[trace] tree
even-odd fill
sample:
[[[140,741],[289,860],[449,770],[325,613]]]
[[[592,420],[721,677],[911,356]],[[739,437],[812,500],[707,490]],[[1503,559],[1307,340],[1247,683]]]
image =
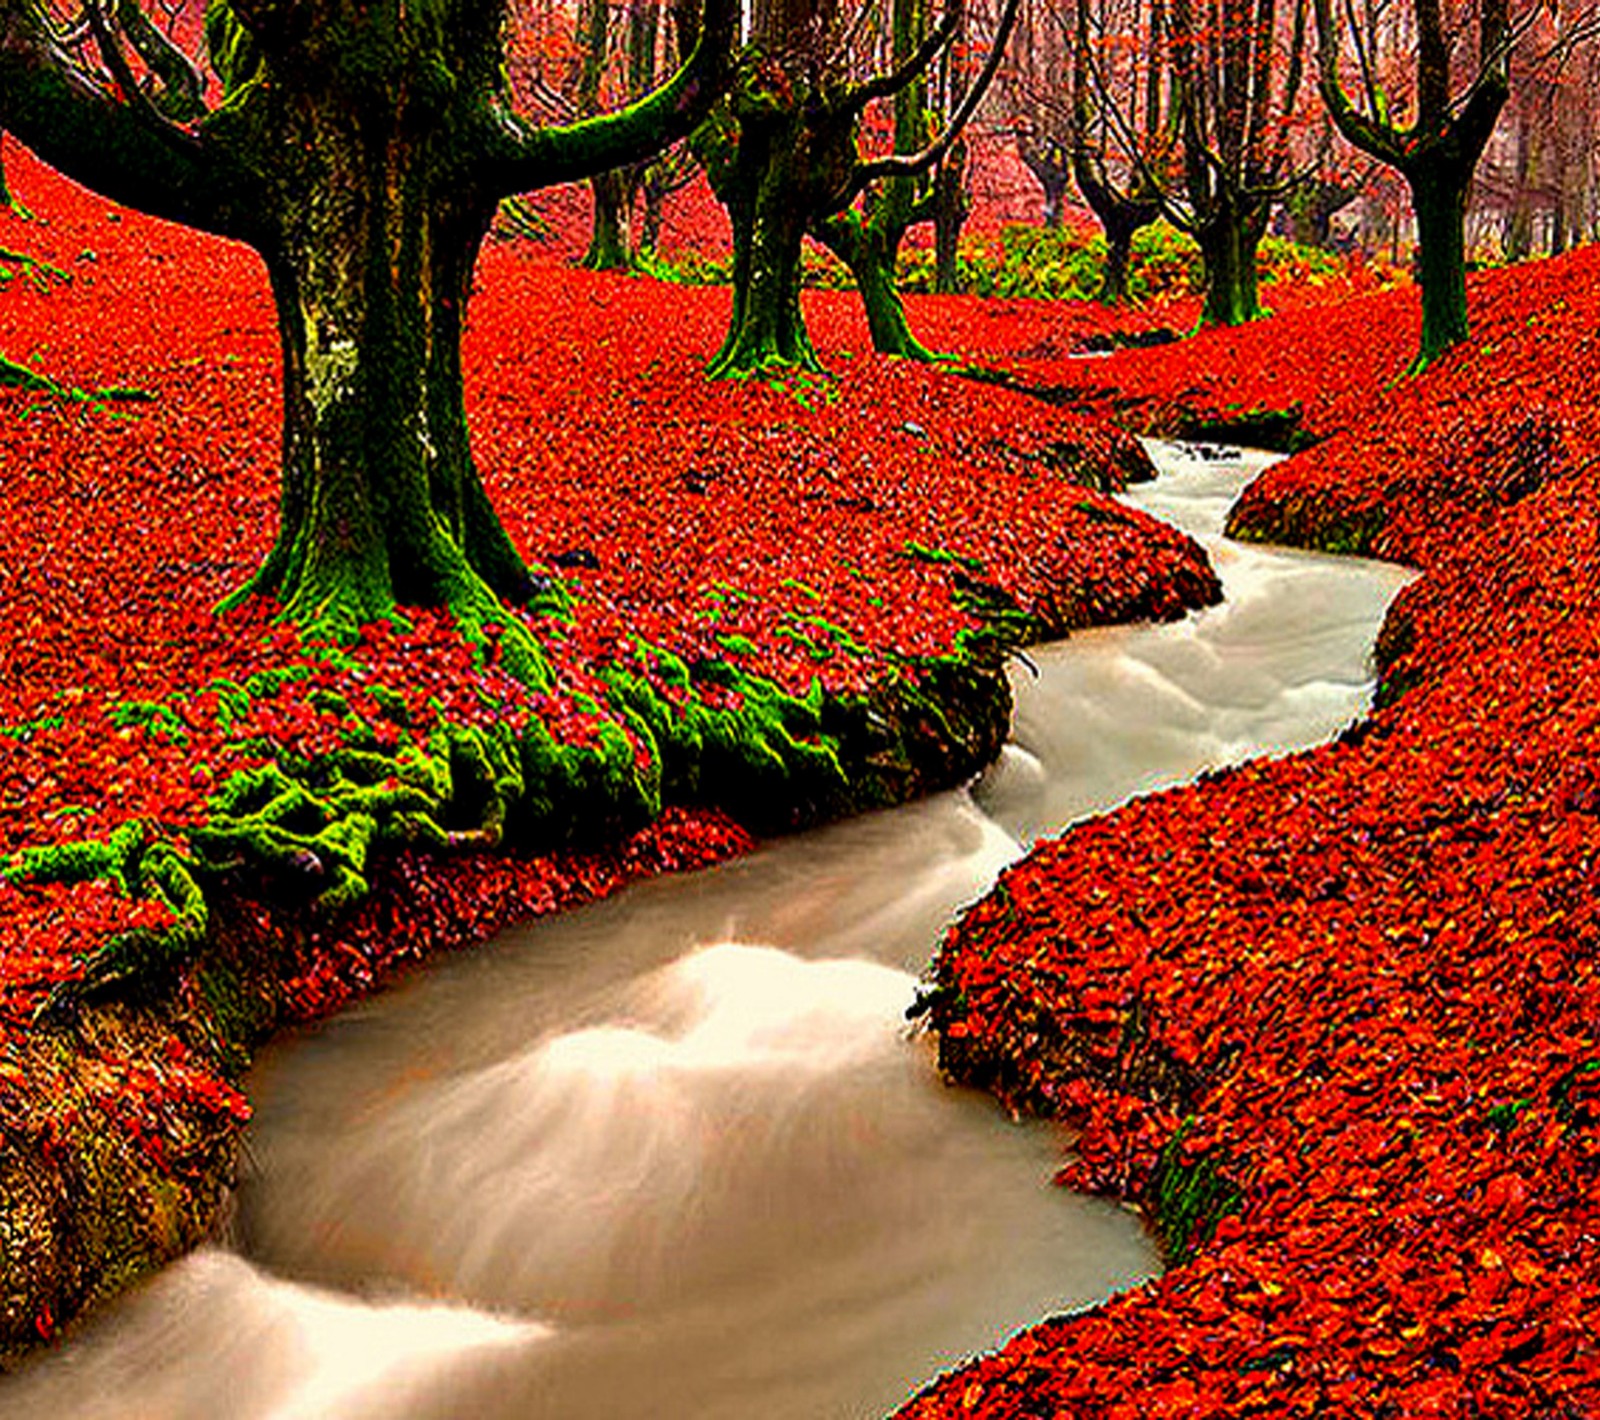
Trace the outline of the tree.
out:
[[[935,253],[934,289],[937,294],[957,294],[962,288],[959,260],[960,235],[971,210],[971,204],[966,185],[969,156],[966,144],[959,139],[934,169],[931,198]]]
[[[696,138],[713,188],[728,210],[733,230],[733,313],[727,338],[709,368],[713,376],[747,375],[761,370],[820,369],[800,307],[802,243],[807,231],[848,209],[873,183],[922,177],[946,155],[991,82],[1016,13],[1016,0],[1007,0],[987,63],[940,136],[918,150],[864,160],[858,148],[863,115],[873,101],[892,99],[920,79],[957,31],[960,0],[950,0],[938,24],[888,69],[867,79],[851,74],[868,7],[847,16],[830,0],[758,0],[752,16],[750,57],[726,102]],[[898,216],[885,216],[871,260],[879,262]],[[890,188],[883,210],[891,215],[901,200]],[[920,5],[904,0],[900,16],[924,13]]]
[[[1347,142],[1401,174],[1409,188],[1417,226],[1422,312],[1419,352],[1412,369],[1420,370],[1467,337],[1469,328],[1465,278],[1465,214],[1473,174],[1509,94],[1509,61],[1513,38],[1508,0],[1480,0],[1475,14],[1476,50],[1461,76],[1459,36],[1451,34],[1442,0],[1411,0],[1415,62],[1411,123],[1403,123],[1373,62],[1373,33],[1355,22],[1353,9],[1337,15],[1332,0],[1316,0],[1320,88],[1329,113]],[[1351,99],[1342,76],[1348,46],[1359,76],[1361,103]]]
[[[1072,189],[1072,97],[1066,39],[1069,10],[1047,1],[1025,5],[1019,22],[1014,61],[1004,78],[1017,157],[1042,189],[1042,225],[1054,231],[1063,225]]]
[[[1478,168],[1477,184],[1480,195],[1486,188],[1501,205],[1503,220],[1502,246],[1508,259],[1519,260],[1533,254],[1543,217],[1544,246],[1552,255],[1564,250],[1582,229],[1587,150],[1593,146],[1596,14],[1581,14],[1569,6],[1536,14],[1510,60],[1510,93],[1499,131],[1503,134],[1510,119],[1512,159],[1509,165],[1495,162],[1491,148]]]
[[[886,177],[863,193],[860,203],[813,217],[809,231],[848,267],[861,298],[874,350],[882,353],[923,360],[934,358],[911,331],[896,283],[897,254],[910,227],[933,219],[940,194],[936,183],[923,174]],[[926,70],[919,70],[893,95],[892,152],[905,158],[918,153],[926,142],[931,118]],[[890,61],[897,68],[914,64],[929,35],[928,0],[892,0]]]
[[[592,270],[628,270],[634,266],[633,209],[651,163],[645,160],[595,174],[590,180],[595,210],[590,244],[580,264]],[[606,0],[582,0],[579,10],[579,44],[582,54],[576,112],[586,118],[602,111],[602,91],[609,55],[609,6]],[[655,83],[660,14],[655,0],[629,0],[623,41],[624,87],[628,101],[638,101]]]
[[[1284,16],[1272,0],[1170,0],[1170,50],[1183,152],[1183,203],[1166,202],[1167,216],[1193,235],[1201,249],[1207,277],[1203,324],[1239,325],[1260,315],[1256,255],[1274,203],[1295,185],[1289,142],[1298,120],[1306,33],[1304,0],[1295,0],[1292,16]]]
[[[1161,42],[1165,13],[1163,0],[1151,0],[1147,13],[1140,0],[1124,5],[1115,0],[1074,0],[1074,27],[1071,50],[1071,97],[1067,148],[1074,182],[1104,231],[1108,254],[1098,298],[1105,305],[1126,301],[1133,240],[1139,230],[1157,220],[1163,209],[1158,175],[1166,169],[1174,141],[1170,116],[1163,108],[1163,89],[1168,77]],[[1113,29],[1123,41],[1120,54],[1108,43]],[[1116,122],[1109,117],[1113,103],[1121,110]]]
[[[1364,172],[1337,161],[1333,149],[1331,132],[1325,131],[1318,137],[1313,158],[1298,181],[1284,198],[1283,209],[1288,236],[1297,244],[1325,249],[1334,248],[1333,218],[1367,194],[1372,174],[1371,166]]]
[[[972,208],[967,188],[969,153],[964,137],[958,137],[933,169],[931,202],[935,255],[934,290],[940,294],[956,294],[962,289],[959,265],[959,237]],[[963,14],[951,43],[939,58],[934,106],[938,114],[953,114],[961,109],[965,94],[964,83],[969,78],[958,58],[965,45],[966,18]]]
[[[639,182],[642,207],[635,244],[636,257],[653,256],[657,254],[666,214],[667,199],[690,185],[700,174],[700,168],[688,143],[680,142],[644,165]]]
[[[1039,185],[1042,192],[1042,222],[1047,229],[1058,230],[1063,226],[1072,189],[1071,140],[1069,136],[1057,133],[1031,119],[1023,119],[1014,127],[1017,155]]]
[[[1074,0],[1069,135],[1066,145],[1078,186],[1107,232],[1108,266],[1101,298],[1117,300],[1124,288],[1133,235],[1158,215],[1195,238],[1206,270],[1202,323],[1233,325],[1260,315],[1256,254],[1274,203],[1294,187],[1293,139],[1302,122],[1306,0],[1295,0],[1287,11],[1275,0]]]
[[[1165,0],[1063,0],[1046,6],[1024,30],[1023,60],[1009,85],[1018,155],[1043,190],[1045,226],[1061,227],[1074,188],[1101,225],[1108,251],[1097,298],[1108,305],[1126,301],[1133,237],[1162,214],[1157,174],[1166,172],[1176,136],[1164,95],[1169,80],[1164,31]]]
[[[660,90],[626,110],[560,127],[536,127],[512,109],[506,75],[503,0],[211,0],[205,47],[223,98],[202,109],[196,69],[172,46],[153,48],[134,0],[87,8],[97,65],[70,47],[45,0],[0,0],[0,124],[59,170],[115,202],[248,244],[263,257],[277,309],[283,370],[281,522],[274,547],[245,590],[278,598],[282,617],[318,634],[348,638],[401,603],[448,606],[472,637],[492,620],[506,620],[506,664],[530,679],[543,675],[532,634],[502,610],[539,590],[494,512],[472,459],[462,396],[461,342],[474,262],[501,198],[635,161],[697,124],[725,82],[737,11],[733,0],[707,0],[700,41],[690,61]]]

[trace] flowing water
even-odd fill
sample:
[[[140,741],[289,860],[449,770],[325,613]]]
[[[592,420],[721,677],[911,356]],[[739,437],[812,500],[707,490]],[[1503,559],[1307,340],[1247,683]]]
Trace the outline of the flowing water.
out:
[[[0,1415],[171,1420],[474,1417],[564,1418],[869,1417],[887,1412],[932,1375],[1042,1315],[1087,1305],[1154,1275],[1159,1261],[1132,1214],[1049,1186],[1063,1142],[1044,1126],[1010,1123],[987,1100],[939,1084],[929,1043],[908,1033],[903,1014],[944,924],[1037,835],[1203,769],[1325,740],[1363,710],[1370,692],[1369,645],[1405,572],[1378,564],[1235,546],[1219,538],[1225,508],[1261,459],[1163,447],[1164,478],[1128,498],[1203,539],[1225,584],[1226,604],[1173,626],[1099,631],[1038,651],[1018,674],[1014,744],[974,788],[792,838],[707,873],[648,882],[594,907],[534,924],[423,974],[312,1035],[266,1051],[249,1085],[258,1108],[229,1251],[210,1247],[175,1265],[0,1389]]]

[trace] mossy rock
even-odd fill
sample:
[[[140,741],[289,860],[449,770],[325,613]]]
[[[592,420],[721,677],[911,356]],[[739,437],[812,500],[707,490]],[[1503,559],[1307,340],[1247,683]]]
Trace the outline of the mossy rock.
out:
[[[1303,409],[1298,403],[1281,409],[1260,406],[1250,409],[1207,414],[1187,413],[1178,417],[1171,428],[1171,437],[1197,442],[1221,442],[1286,454],[1301,452],[1320,442],[1320,438],[1303,427]]]

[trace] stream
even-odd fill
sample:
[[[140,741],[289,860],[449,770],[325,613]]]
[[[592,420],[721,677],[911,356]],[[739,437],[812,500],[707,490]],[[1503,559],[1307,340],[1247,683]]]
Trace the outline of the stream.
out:
[[[1204,542],[1225,585],[1226,602],[1176,625],[1099,630],[1035,651],[1016,671],[1013,743],[973,787],[788,839],[712,871],[644,882],[607,901],[510,932],[478,951],[439,963],[317,1031],[264,1050],[247,1088],[257,1108],[228,1246],[201,1249],[99,1315],[64,1346],[0,1384],[4,1416],[188,1420],[444,1420],[448,1417],[863,1420],[889,1412],[938,1372],[1046,1315],[1085,1307],[1154,1276],[1160,1261],[1134,1213],[1051,1186],[1064,1141],[1047,1125],[1012,1123],[986,1098],[940,1084],[930,1041],[907,1031],[904,1014],[944,925],[1037,836],[1205,769],[1325,741],[1365,709],[1371,692],[1370,647],[1388,603],[1411,574],[1383,564],[1231,544],[1219,535],[1228,504],[1270,456],[1153,444],[1163,476],[1126,497]]]

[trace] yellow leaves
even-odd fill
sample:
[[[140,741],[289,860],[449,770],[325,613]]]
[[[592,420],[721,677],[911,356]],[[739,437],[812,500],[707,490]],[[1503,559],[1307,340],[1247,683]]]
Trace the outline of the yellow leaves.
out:
[[[1523,1254],[1514,1258],[1509,1265],[1510,1274],[1521,1285],[1529,1285],[1544,1276],[1544,1268],[1531,1255]]]

